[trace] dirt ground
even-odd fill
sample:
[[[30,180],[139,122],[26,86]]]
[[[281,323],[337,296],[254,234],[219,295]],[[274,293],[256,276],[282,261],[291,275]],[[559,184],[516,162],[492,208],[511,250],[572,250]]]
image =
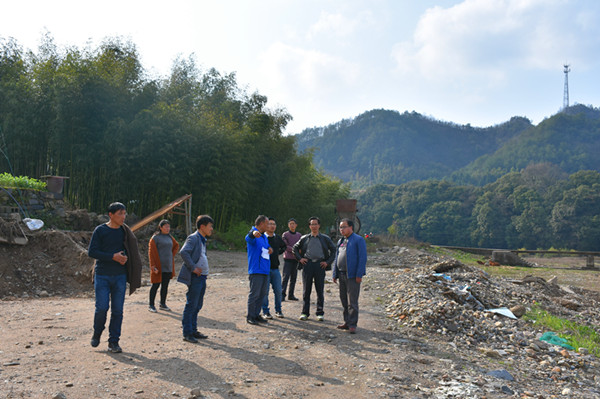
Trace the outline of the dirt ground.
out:
[[[411,385],[431,385],[426,374],[419,374],[418,369],[431,369],[432,362],[446,368],[447,360],[421,354],[422,343],[386,329],[384,315],[376,291],[370,290],[368,282],[364,283],[358,334],[352,335],[335,328],[342,319],[336,285],[326,284],[325,322],[317,322],[313,314],[308,321],[300,321],[301,302],[283,302],[283,311],[286,318],[272,320],[268,326],[252,326],[245,322],[248,285],[245,253],[211,251],[209,255],[211,270],[204,306],[199,315],[199,329],[210,337],[197,344],[184,343],[181,332],[181,316],[185,301],[185,286],[171,281],[168,303],[173,311],[153,313],[147,311],[149,285],[144,286],[126,299],[121,345],[124,351],[120,354],[107,353],[106,330],[99,348],[91,348],[90,342],[94,303],[91,284],[87,289],[73,289],[80,295],[33,298],[9,298],[0,302],[0,397],[13,398],[31,397],[50,398],[61,393],[67,398],[113,397],[124,398],[192,397],[192,390],[198,397],[215,398],[289,398],[406,397],[400,393]],[[87,262],[78,260],[72,265],[78,265],[84,275],[87,270]],[[63,279],[66,284],[77,283],[71,277]],[[301,293],[301,282],[296,289],[297,296]]]
[[[252,326],[245,322],[248,287],[246,253],[209,250],[210,275],[204,305],[198,320],[199,329],[210,338],[193,344],[182,341],[181,322],[186,287],[171,280],[168,303],[172,311],[148,312],[149,278],[145,268],[142,287],[126,299],[121,345],[124,353],[112,354],[107,351],[107,330],[99,347],[90,347],[94,306],[93,289],[90,276],[92,261],[86,254],[91,232],[46,231],[31,235],[27,246],[0,246],[0,398],[282,398],[501,398],[512,396],[544,398],[563,397],[597,397],[595,392],[575,395],[570,390],[588,386],[588,382],[600,380],[594,370],[564,372],[564,379],[539,378],[540,361],[500,360],[482,354],[479,348],[454,344],[447,336],[416,328],[399,327],[386,310],[391,280],[403,278],[418,263],[431,261],[430,256],[412,250],[403,257],[378,253],[370,254],[360,300],[361,309],[358,332],[354,336],[335,328],[343,318],[337,290],[328,271],[325,296],[325,321],[318,322],[313,313],[307,321],[300,321],[301,302],[283,302],[284,319],[275,319],[266,326]],[[517,378],[513,383],[488,377],[486,371],[507,368]],[[147,236],[138,236],[143,261],[147,266]],[[296,295],[301,296],[302,284],[299,278]],[[578,372],[587,385],[579,386]],[[316,309],[314,291],[310,310]],[[508,385],[519,392],[512,395]],[[457,336],[461,342],[470,338]]]

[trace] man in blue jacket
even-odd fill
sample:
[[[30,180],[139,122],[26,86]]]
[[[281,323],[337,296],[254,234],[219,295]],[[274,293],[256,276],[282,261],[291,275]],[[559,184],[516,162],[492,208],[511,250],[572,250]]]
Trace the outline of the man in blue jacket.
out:
[[[336,327],[343,330],[348,330],[352,334],[356,333],[359,311],[359,306],[358,302],[362,278],[366,273],[367,250],[365,240],[360,236],[353,232],[353,228],[354,224],[352,220],[345,218],[341,220],[339,227],[343,237],[338,241],[335,258],[333,265],[333,282],[337,284],[339,279],[339,285],[340,299],[342,304],[344,323]]]
[[[197,232],[189,235],[180,251],[180,255],[184,262],[180,270],[177,281],[185,284],[188,288],[186,295],[186,303],[184,309],[182,318],[183,338],[186,342],[197,343],[199,339],[205,339],[209,337],[199,332],[197,328],[197,320],[198,314],[203,306],[203,300],[206,289],[206,282],[209,272],[209,267],[206,252],[206,243],[207,239],[213,232],[214,221],[209,215],[199,215],[196,221]]]
[[[248,265],[248,269],[250,289],[248,299],[247,323],[254,325],[261,323],[267,323],[267,320],[259,315],[264,298],[268,293],[270,270],[270,255],[273,251],[269,244],[267,236],[265,235],[268,225],[268,219],[265,215],[260,215],[256,218],[254,226],[245,237],[247,247]]]

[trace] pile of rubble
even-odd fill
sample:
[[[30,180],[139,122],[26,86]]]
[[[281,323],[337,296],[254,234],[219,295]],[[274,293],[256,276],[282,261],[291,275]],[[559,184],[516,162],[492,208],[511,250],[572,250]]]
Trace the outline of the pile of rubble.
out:
[[[527,381],[553,381],[559,393],[570,396],[574,389],[584,395],[570,397],[600,397],[600,375],[595,369],[600,364],[595,356],[590,354],[588,348],[571,348],[572,350],[540,340],[547,331],[521,318],[527,310],[536,305],[554,315],[586,325],[594,331],[600,323],[598,294],[571,287],[560,286],[554,281],[547,281],[538,277],[528,276],[519,280],[493,277],[481,269],[465,265],[455,259],[444,259],[416,250],[396,247],[379,253],[373,260],[380,266],[372,282],[386,294],[385,309],[392,330],[414,333],[431,341],[442,342],[450,349],[469,359],[486,359],[484,368],[495,362],[509,365],[511,372],[506,372],[507,380],[528,377]],[[468,381],[483,379],[482,375],[468,377]],[[506,385],[506,389],[509,394],[512,390]]]
[[[506,313],[520,317],[525,313],[525,309],[536,304],[556,315],[569,318],[576,317],[580,320],[587,320],[591,326],[597,326],[600,320],[595,319],[599,303],[598,297],[573,287],[560,286],[554,281],[547,281],[540,277],[528,276],[520,280],[495,278],[479,268],[468,266],[454,259],[442,259],[427,253],[402,248],[398,250],[386,251],[383,257],[378,257],[374,263],[390,267],[386,290],[388,294],[386,311],[389,317],[400,325],[414,327],[443,334],[453,334],[466,335],[478,342],[483,342],[496,334],[487,334],[480,323],[497,317],[501,312],[496,309],[505,309],[511,311]],[[513,320],[502,316],[501,320]]]

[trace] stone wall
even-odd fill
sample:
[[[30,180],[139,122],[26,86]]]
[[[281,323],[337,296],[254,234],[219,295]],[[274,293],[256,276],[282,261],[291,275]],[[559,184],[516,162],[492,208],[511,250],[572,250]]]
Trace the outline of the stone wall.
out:
[[[2,188],[0,191],[0,217],[9,220],[14,220],[19,221],[24,217],[18,205],[27,213],[32,214],[42,211],[54,213],[57,216],[64,218],[66,215],[64,197],[63,193],[56,193],[45,191],[40,191],[25,189]],[[19,205],[14,201],[18,201]]]
[[[492,261],[496,262],[502,265],[519,266],[531,267],[535,265],[528,262],[514,253],[510,251],[504,250],[494,250],[492,253]]]

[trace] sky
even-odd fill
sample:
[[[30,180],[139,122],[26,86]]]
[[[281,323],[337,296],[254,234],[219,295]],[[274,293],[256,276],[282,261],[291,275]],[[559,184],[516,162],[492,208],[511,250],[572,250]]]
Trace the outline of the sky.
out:
[[[143,66],[151,77],[168,77],[175,60],[193,58],[201,70],[215,68],[223,74],[236,73],[238,85],[250,93],[257,92],[268,97],[267,106],[272,109],[283,108],[294,117],[284,133],[293,134],[311,127],[326,126],[373,109],[415,112],[443,121],[485,127],[505,122],[514,116],[527,117],[535,124],[559,111],[563,107],[565,79],[564,65],[569,64],[569,104],[600,105],[600,1],[594,0],[262,0],[173,0],[169,1],[107,0],[96,2],[77,0],[21,0],[3,2],[0,41],[13,37],[24,48],[36,52],[44,34],[48,31],[59,48],[97,46],[107,38],[120,37],[136,45]]]

